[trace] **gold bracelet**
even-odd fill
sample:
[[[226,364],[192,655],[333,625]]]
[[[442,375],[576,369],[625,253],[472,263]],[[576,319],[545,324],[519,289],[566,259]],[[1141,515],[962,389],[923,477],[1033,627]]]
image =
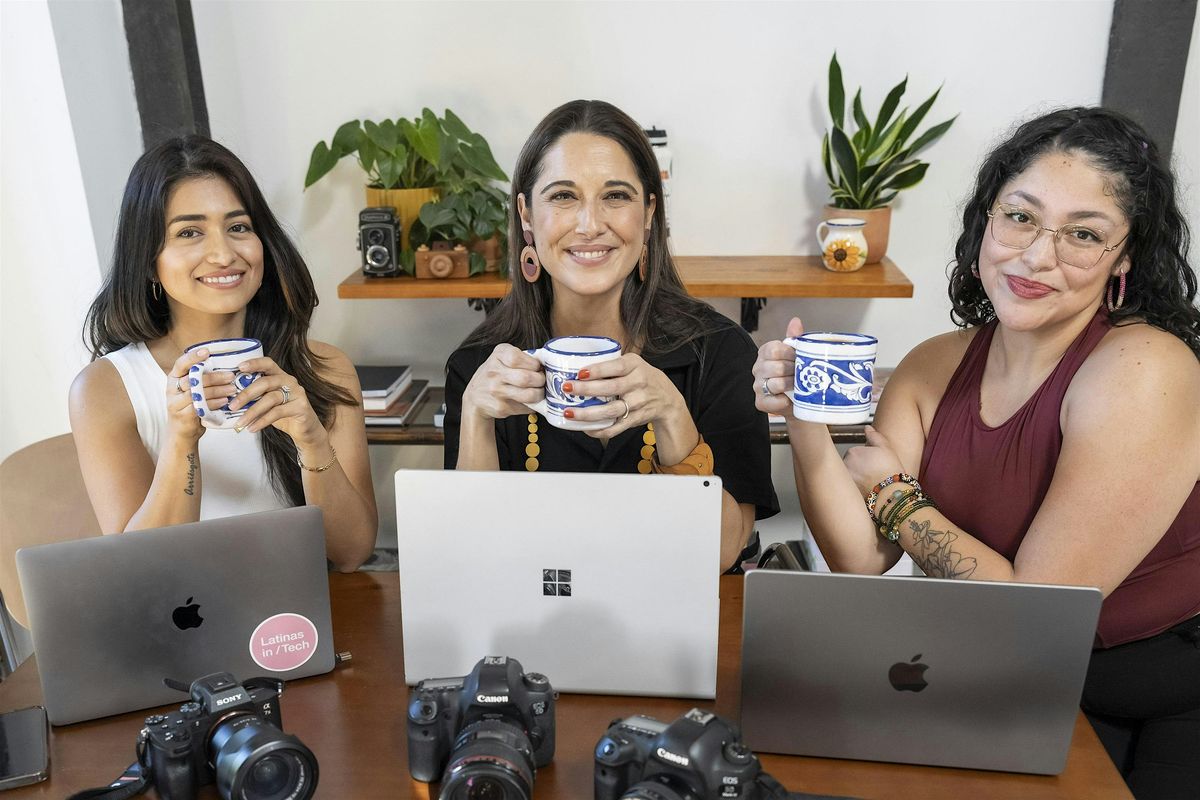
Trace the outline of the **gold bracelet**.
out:
[[[331,459],[325,464],[319,467],[307,467],[302,461],[298,452],[296,461],[298,465],[304,470],[317,473],[324,472],[333,466],[337,461],[337,453],[331,444],[330,449],[333,455]]]
[[[653,471],[657,474],[668,474],[710,476],[714,474],[714,458],[710,447],[700,435],[698,443],[688,456],[677,464],[670,466],[664,466],[658,463],[657,458],[653,462]]]

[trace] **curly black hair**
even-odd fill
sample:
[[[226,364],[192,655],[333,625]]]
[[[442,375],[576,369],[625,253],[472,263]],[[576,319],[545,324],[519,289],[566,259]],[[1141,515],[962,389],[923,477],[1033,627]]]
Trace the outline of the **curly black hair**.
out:
[[[1048,151],[1081,153],[1108,176],[1113,196],[1131,224],[1122,252],[1131,258],[1123,307],[1109,313],[1114,325],[1126,320],[1142,320],[1180,338],[1200,359],[1200,310],[1194,305],[1198,279],[1188,260],[1190,232],[1176,201],[1175,178],[1143,127],[1120,113],[1100,107],[1076,107],[1054,111],[1023,123],[984,159],[972,194],[963,211],[963,228],[955,246],[955,260],[949,268],[949,293],[954,324],[963,327],[985,323],[995,317],[994,308],[971,269],[977,262],[990,211],[1003,185]]]

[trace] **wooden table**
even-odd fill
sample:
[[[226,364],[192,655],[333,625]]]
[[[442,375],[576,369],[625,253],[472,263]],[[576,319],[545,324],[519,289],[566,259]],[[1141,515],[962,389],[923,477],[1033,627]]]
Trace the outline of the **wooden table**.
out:
[[[430,786],[410,779],[407,766],[405,713],[407,691],[403,681],[399,587],[396,573],[331,574],[330,579],[336,649],[353,653],[353,660],[326,675],[290,683],[281,700],[284,726],[313,750],[321,767],[317,797],[341,800],[431,798]],[[1011,798],[1023,800],[1082,798],[1093,800],[1131,797],[1089,725],[1080,714],[1064,774],[1051,777],[825,759],[763,755],[762,766],[791,790],[869,798]],[[553,764],[537,773],[534,798],[585,800],[592,797],[593,746],[612,720],[639,712],[668,721],[697,704],[692,700],[563,694],[557,706],[557,753]],[[61,798],[81,789],[104,785],[133,761],[135,740],[147,711],[51,729],[51,780],[5,793],[7,798]],[[736,720],[740,694],[741,577],[722,577],[717,713]],[[35,661],[31,658],[0,686],[0,712],[42,702]],[[218,797],[211,784],[200,792],[201,799]]]
[[[818,255],[807,256],[676,256],[675,261],[688,291],[695,297],[779,298],[912,298],[913,284],[889,258],[851,273],[836,273],[824,268]],[[479,307],[489,308],[489,302],[503,297],[508,291],[509,281],[495,272],[464,279],[416,279],[407,275],[391,278],[367,277],[358,269],[339,284],[338,297],[344,299],[394,299],[465,298],[479,301]],[[752,332],[756,327],[743,304],[743,327]],[[758,319],[755,305],[753,319]]]

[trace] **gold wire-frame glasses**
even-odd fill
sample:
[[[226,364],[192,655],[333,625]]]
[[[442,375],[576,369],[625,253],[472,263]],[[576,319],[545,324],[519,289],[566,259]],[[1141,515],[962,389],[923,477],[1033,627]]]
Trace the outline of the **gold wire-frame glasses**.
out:
[[[1038,214],[1023,207],[1005,203],[998,203],[986,213],[991,221],[992,238],[1000,245],[1013,249],[1023,250],[1033,245],[1043,231],[1054,234],[1054,247],[1057,258],[1067,264],[1082,269],[1090,269],[1096,266],[1105,254],[1118,248],[1128,236],[1128,232],[1116,243],[1107,245],[1107,234],[1084,225],[1073,223],[1054,229],[1043,226]]]

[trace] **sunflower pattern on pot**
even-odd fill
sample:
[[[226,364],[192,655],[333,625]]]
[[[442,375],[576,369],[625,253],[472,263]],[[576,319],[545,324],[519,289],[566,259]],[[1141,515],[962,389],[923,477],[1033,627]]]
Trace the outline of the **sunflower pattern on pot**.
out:
[[[863,231],[866,222],[858,218],[843,217],[823,221],[817,228],[817,235],[821,248],[822,263],[827,269],[837,272],[850,272],[858,270],[867,262],[868,247]]]

